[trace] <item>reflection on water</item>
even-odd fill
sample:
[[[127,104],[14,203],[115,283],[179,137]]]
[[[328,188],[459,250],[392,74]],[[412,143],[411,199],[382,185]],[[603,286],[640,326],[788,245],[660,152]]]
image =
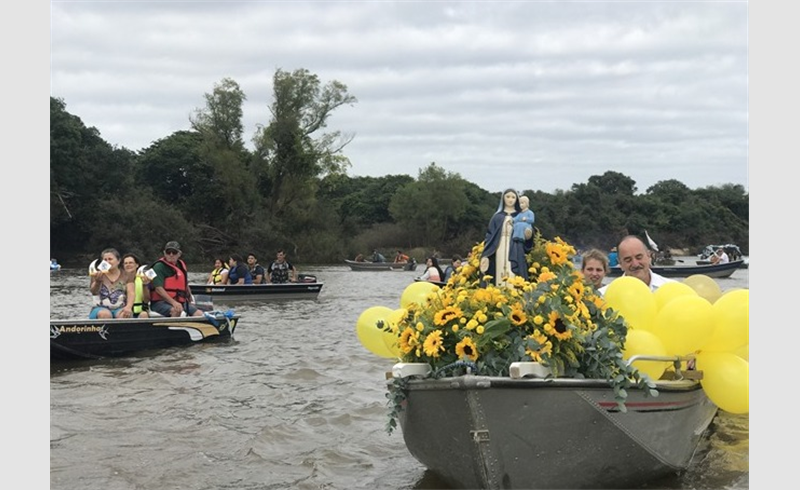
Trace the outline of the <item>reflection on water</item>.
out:
[[[231,342],[169,349],[118,359],[51,364],[50,393],[51,489],[103,490],[145,488],[240,489],[431,489],[447,487],[408,453],[399,431],[388,436],[384,377],[392,362],[365,351],[355,333],[355,321],[363,310],[372,306],[399,307],[400,292],[414,279],[414,271],[352,272],[344,266],[321,266],[302,271],[317,275],[325,284],[318,300],[238,305],[233,308],[243,317]],[[745,489],[749,487],[749,416],[720,413],[710,427],[708,438],[699,446],[691,468],[683,475],[650,484],[643,488],[712,488]],[[84,270],[65,270],[51,275],[51,319],[86,317],[89,311],[88,279]],[[717,280],[723,290],[748,287],[748,270],[742,268],[730,278]],[[190,273],[190,280],[203,282],[206,272]]]

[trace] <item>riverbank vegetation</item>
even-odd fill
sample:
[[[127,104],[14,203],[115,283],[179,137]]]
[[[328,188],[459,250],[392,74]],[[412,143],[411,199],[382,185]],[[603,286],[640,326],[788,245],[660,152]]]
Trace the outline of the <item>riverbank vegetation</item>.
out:
[[[244,146],[241,108],[246,97],[234,79],[223,79],[205,97],[206,105],[190,117],[190,128],[167,135],[138,152],[106,143],[96,128],[85,126],[79,117],[68,112],[65,100],[50,97],[50,253],[62,262],[81,261],[107,247],[137,253],[147,262],[158,257],[165,241],[178,239],[189,262],[210,262],[212,257],[255,252],[263,262],[272,258],[279,247],[286,250],[291,260],[300,263],[334,263],[379,249],[391,260],[395,251],[438,251],[442,257],[464,253],[483,238],[488,218],[495,212],[499,196],[430,161],[414,175],[388,175],[381,177],[354,177],[347,174],[350,163],[344,152],[353,136],[325,131],[329,117],[340,106],[358,103],[344,84],[334,81],[324,84],[315,75],[301,69],[290,73],[278,69],[273,77],[274,101],[265,111],[264,124],[252,135],[253,151]],[[559,236],[578,248],[597,247],[607,251],[624,235],[649,233],[662,248],[679,248],[694,254],[710,243],[737,243],[747,255],[749,247],[749,195],[740,184],[691,189],[677,180],[664,180],[640,192],[632,178],[614,171],[606,171],[568,189],[549,193],[531,188],[518,190],[529,196],[537,227],[545,238]]]

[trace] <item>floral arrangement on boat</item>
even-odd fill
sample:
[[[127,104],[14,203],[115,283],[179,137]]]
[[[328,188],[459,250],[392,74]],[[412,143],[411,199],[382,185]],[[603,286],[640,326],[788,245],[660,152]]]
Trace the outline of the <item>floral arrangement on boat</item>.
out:
[[[428,283],[415,283],[404,292],[399,311],[384,310],[385,318],[372,318],[383,331],[389,356],[406,363],[428,363],[432,369],[431,376],[436,378],[466,374],[506,377],[513,362],[537,362],[549,368],[553,376],[607,379],[614,389],[620,409],[625,410],[626,388],[636,385],[655,395],[653,382],[622,358],[628,328],[624,318],[606,304],[593,288],[585,286],[583,274],[575,268],[571,259],[576,253],[574,247],[557,237],[550,242],[537,233],[533,239],[534,246],[527,255],[529,281],[515,275],[503,286],[495,286],[479,271],[479,262],[484,246],[482,242],[474,246],[470,256],[442,288]],[[392,411],[387,429],[391,433],[404,398],[403,387],[404,379],[394,379],[396,390],[388,394]]]

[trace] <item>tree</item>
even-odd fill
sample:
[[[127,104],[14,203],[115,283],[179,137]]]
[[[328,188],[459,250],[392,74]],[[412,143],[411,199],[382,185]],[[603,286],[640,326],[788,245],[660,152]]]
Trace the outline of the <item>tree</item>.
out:
[[[390,202],[389,209],[394,220],[404,227],[423,244],[435,246],[444,242],[452,231],[451,225],[462,217],[469,203],[466,194],[466,182],[456,173],[446,171],[433,162],[420,171],[417,181],[400,188]]]
[[[282,217],[290,207],[305,208],[311,207],[317,178],[333,173],[344,172],[351,163],[341,152],[353,137],[342,137],[338,131],[326,134],[314,139],[313,135],[327,126],[327,122],[333,111],[340,106],[357,102],[356,98],[348,93],[346,85],[334,80],[323,86],[318,77],[302,68],[290,73],[277,69],[273,79],[274,101],[270,108],[273,118],[267,126],[259,128],[254,138],[256,154],[253,164],[255,176],[259,191],[266,199],[268,211],[278,218]]]
[[[89,217],[102,199],[123,194],[133,185],[131,169],[135,155],[125,148],[114,148],[101,138],[99,131],[93,127],[86,127],[80,119],[66,111],[66,105],[63,100],[50,97],[50,225],[51,247],[65,249],[82,246],[94,223]]]
[[[244,146],[242,139],[243,128],[242,123],[243,112],[242,106],[246,96],[235,81],[229,78],[225,78],[219,83],[214,85],[212,93],[203,95],[206,101],[205,108],[195,110],[195,117],[190,117],[192,129],[203,135],[205,139],[216,146],[239,152],[243,150]]]
[[[635,181],[621,173],[613,171],[608,171],[600,176],[591,176],[588,180],[589,184],[597,185],[604,194],[620,194],[632,196],[636,193]]]
[[[653,197],[669,204],[678,205],[686,200],[689,196],[691,192],[689,188],[684,184],[674,179],[670,179],[657,182],[657,183],[647,189],[645,194]]]

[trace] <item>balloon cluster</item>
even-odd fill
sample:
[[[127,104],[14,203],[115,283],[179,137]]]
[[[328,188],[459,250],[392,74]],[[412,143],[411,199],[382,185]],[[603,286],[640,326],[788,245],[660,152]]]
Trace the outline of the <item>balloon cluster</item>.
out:
[[[669,282],[653,292],[639,279],[623,276],[610,283],[604,295],[605,301],[625,319],[629,326],[625,348],[623,352],[625,360],[637,355],[662,356],[681,356],[694,355],[697,369],[703,372],[701,384],[709,399],[721,409],[731,413],[742,414],[749,412],[749,289],[734,289],[724,293],[713,279],[704,275],[693,275],[680,282]],[[636,360],[633,365],[653,379],[658,379],[671,364],[667,362]]]
[[[399,335],[397,323],[409,313],[407,309],[411,304],[424,305],[429,294],[439,290],[439,285],[427,282],[414,282],[405,289],[401,296],[399,309],[392,310],[391,308],[383,306],[373,306],[363,311],[356,322],[356,332],[360,341],[365,348],[374,354],[384,358],[399,359],[402,354],[399,348],[398,341]]]

